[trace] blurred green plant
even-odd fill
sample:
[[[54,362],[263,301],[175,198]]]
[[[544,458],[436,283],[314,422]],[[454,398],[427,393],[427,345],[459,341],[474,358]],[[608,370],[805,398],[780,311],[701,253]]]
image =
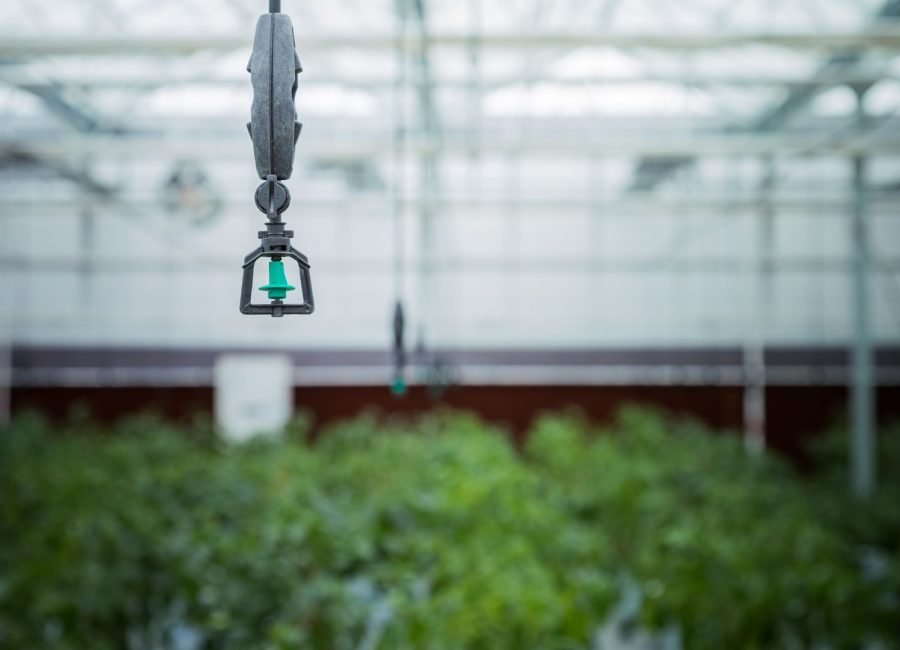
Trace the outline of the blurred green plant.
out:
[[[900,421],[880,430],[877,444],[878,476],[875,493],[864,501],[857,500],[847,488],[850,484],[849,439],[846,424],[841,423],[833,427],[812,446],[816,471],[812,478],[812,491],[815,496],[814,505],[819,517],[849,545],[853,547],[861,569],[871,590],[878,595],[870,600],[871,614],[880,618],[879,625],[897,644],[900,637]]]
[[[525,451],[567,492],[571,516],[594,523],[610,537],[618,566],[639,584],[642,596],[641,623],[654,629],[673,622],[681,626],[685,648],[776,648],[857,647],[866,640],[889,639],[871,605],[878,594],[862,579],[852,547],[817,515],[816,498],[785,464],[772,456],[748,459],[738,436],[717,435],[692,421],[667,417],[659,412],[627,408],[607,430],[594,430],[578,416],[547,416],[537,423]]]
[[[628,585],[640,591],[639,623],[652,630],[677,624],[687,648],[851,648],[879,640],[891,648],[897,615],[897,575],[870,580],[860,566],[858,541],[844,504],[818,481],[806,484],[775,458],[748,459],[733,436],[714,434],[694,423],[646,410],[628,409],[607,429],[598,429],[574,413],[549,415],[537,421],[520,453],[506,434],[465,413],[438,412],[407,421],[366,415],[328,428],[314,445],[307,444],[310,418],[297,419],[281,438],[228,446],[217,442],[206,421],[180,428],[146,415],[103,429],[82,416],[58,428],[35,416],[19,417],[0,437],[0,647],[66,649],[255,648],[550,650],[593,647],[597,630]]]

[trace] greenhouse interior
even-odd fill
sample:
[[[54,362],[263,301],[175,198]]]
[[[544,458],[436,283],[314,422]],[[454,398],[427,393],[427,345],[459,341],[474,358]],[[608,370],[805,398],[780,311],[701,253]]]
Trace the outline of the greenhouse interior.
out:
[[[885,650],[900,648],[900,0],[333,0],[79,0],[5,0],[0,8],[0,648],[12,650]]]

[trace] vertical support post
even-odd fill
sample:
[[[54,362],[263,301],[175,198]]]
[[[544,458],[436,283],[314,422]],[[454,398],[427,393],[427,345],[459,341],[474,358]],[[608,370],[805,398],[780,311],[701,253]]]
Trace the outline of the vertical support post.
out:
[[[96,327],[94,291],[94,268],[96,217],[94,198],[86,189],[81,189],[80,194],[79,231],[79,264],[78,268],[79,282],[79,303],[80,309],[91,328]],[[81,172],[87,177],[91,174],[92,160],[88,157],[81,159]]]
[[[0,365],[0,427],[7,425],[11,418],[11,398],[12,376],[12,345],[11,336],[8,336],[7,327],[6,323],[0,323]]]
[[[759,187],[759,212],[757,224],[757,237],[754,261],[750,268],[755,292],[753,317],[748,320],[752,329],[744,348],[744,445],[748,453],[755,456],[761,454],[766,446],[766,373],[765,350],[771,307],[774,243],[774,207],[773,196],[776,170],[773,158],[769,155],[761,159],[762,178]]]
[[[855,497],[862,499],[869,497],[874,490],[876,479],[875,405],[870,320],[868,223],[866,187],[866,158],[862,155],[855,155],[852,162],[853,174],[853,201],[854,211],[852,217],[853,270],[852,274],[854,331],[852,351],[850,465],[851,477],[851,488]],[[856,115],[857,127],[861,132],[867,127],[864,101],[867,87],[855,87],[857,102]]]
[[[481,44],[482,0],[469,0],[470,35],[468,44],[469,64],[468,101],[468,113],[467,117],[469,134],[468,141],[468,151],[473,163],[470,170],[472,182],[479,184],[481,179],[481,171],[478,164],[482,144],[481,140],[482,98]]]
[[[0,278],[0,427],[4,426],[10,422],[12,411],[12,397],[13,371],[12,349],[15,338],[16,326],[19,312],[17,300],[18,289],[21,285],[18,269],[14,266]],[[12,252],[12,242],[5,241],[0,243],[0,252],[8,254]]]
[[[269,0],[269,13],[281,13],[281,0]]]
[[[0,427],[4,426],[9,423],[12,414],[13,350],[17,321],[20,316],[19,304],[17,300],[19,288],[21,284],[18,267],[13,266],[0,280]],[[12,252],[12,241],[2,241],[0,245],[0,251],[6,256]]]
[[[435,348],[436,334],[436,281],[435,260],[437,253],[435,230],[435,220],[437,208],[439,151],[438,133],[439,129],[437,108],[435,104],[431,64],[430,40],[426,0],[412,0],[413,13],[419,44],[416,54],[417,72],[416,85],[420,124],[423,138],[426,144],[419,156],[418,172],[420,211],[419,250],[419,304],[420,314],[417,347],[424,349]]]

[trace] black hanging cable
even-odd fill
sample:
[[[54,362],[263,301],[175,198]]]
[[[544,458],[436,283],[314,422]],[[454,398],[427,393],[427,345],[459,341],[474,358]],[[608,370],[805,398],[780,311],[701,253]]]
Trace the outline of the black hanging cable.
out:
[[[394,118],[393,183],[393,272],[395,301],[392,321],[393,339],[392,355],[393,365],[391,383],[391,392],[396,396],[403,396],[407,391],[406,374],[407,355],[405,345],[405,327],[406,321],[403,302],[405,274],[405,155],[406,133],[406,104],[405,100],[407,60],[405,43],[407,15],[406,0],[399,0],[396,4],[397,15],[396,30],[397,39],[401,44],[397,50],[394,91]]]

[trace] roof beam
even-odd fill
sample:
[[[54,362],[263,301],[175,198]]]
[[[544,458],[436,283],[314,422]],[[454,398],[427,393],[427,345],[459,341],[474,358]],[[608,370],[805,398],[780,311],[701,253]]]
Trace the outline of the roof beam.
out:
[[[756,45],[765,45],[804,49],[884,48],[890,50],[900,50],[900,25],[891,20],[865,28],[844,31],[796,32],[749,31],[745,32],[708,31],[686,32],[545,32],[487,33],[480,35],[479,42],[484,48],[529,49],[537,47],[566,48],[588,47],[639,48],[689,50]],[[245,34],[214,36],[58,36],[39,39],[4,33],[0,39],[0,60],[54,56],[187,54],[200,51],[249,49],[250,44]],[[305,51],[335,49],[374,50],[393,50],[403,47],[411,53],[424,46],[417,36],[403,38],[389,34],[325,34],[304,37],[298,45]],[[466,48],[471,46],[471,35],[464,33],[429,33],[428,47],[449,47]]]
[[[786,86],[790,87],[829,86],[848,84],[870,85],[883,81],[900,81],[900,74],[873,69],[863,70],[835,71],[808,77],[802,77],[773,74],[732,76],[719,74],[677,73],[651,73],[625,77],[531,78],[520,75],[499,76],[481,80],[478,85],[489,90],[509,86],[546,83],[554,86],[577,87],[635,85],[656,83],[703,87],[725,86],[732,87]],[[205,75],[198,73],[171,75],[154,72],[131,75],[93,75],[82,72],[58,76],[55,71],[49,74],[35,73],[12,69],[7,66],[0,69],[0,83],[33,91],[44,88],[137,89],[151,89],[166,86],[191,85],[242,86],[247,84],[246,76]],[[304,80],[301,85],[305,88],[340,85],[370,91],[389,90],[396,82],[388,78],[329,76]],[[440,89],[469,90],[474,86],[470,78],[442,78],[432,81],[433,86]],[[420,85],[420,81],[411,78],[407,84],[414,86]]]
[[[33,166],[50,170],[59,177],[70,181],[85,189],[92,195],[106,199],[113,197],[117,189],[102,182],[83,170],[70,165],[63,161],[56,159],[43,157],[34,152],[11,148],[0,149],[0,168],[8,165],[17,168],[25,166]]]
[[[90,112],[74,104],[68,100],[59,84],[55,83],[38,84],[30,83],[25,83],[17,86],[17,87],[39,98],[49,111],[60,118],[79,132],[86,133],[102,132],[111,133],[116,133],[122,130],[107,124]]]
[[[762,113],[747,127],[752,131],[764,131],[776,129],[782,125],[794,114],[805,107],[827,86],[823,83],[794,86],[783,101]],[[666,179],[681,169],[692,165],[695,161],[694,156],[685,158],[667,158],[645,159],[638,163],[633,174],[632,191],[648,191],[653,189]],[[814,77],[846,73],[856,67],[860,62],[865,51],[874,47],[874,43],[864,43],[853,46],[857,49],[842,48],[827,60]],[[876,18],[882,23],[889,22],[900,16],[900,0],[888,0],[876,14]]]

